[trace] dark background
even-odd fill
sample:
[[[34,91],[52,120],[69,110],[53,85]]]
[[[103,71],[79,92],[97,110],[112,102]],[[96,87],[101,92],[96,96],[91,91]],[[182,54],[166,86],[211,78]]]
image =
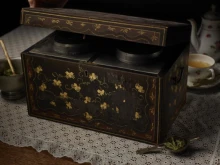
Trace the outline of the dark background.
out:
[[[200,24],[201,17],[205,12],[209,10],[212,3],[218,4],[217,3],[218,0],[205,0],[201,1],[189,0],[133,0],[69,0],[68,4],[64,7],[69,8],[73,8],[93,10],[113,13],[130,15],[151,18],[175,21],[182,22],[187,22],[187,18],[194,18]],[[20,25],[19,20],[20,22],[20,17],[21,7],[29,7],[27,0],[21,0],[15,1],[3,0],[0,4],[1,8],[0,13],[1,26],[0,27],[0,36],[10,31]]]

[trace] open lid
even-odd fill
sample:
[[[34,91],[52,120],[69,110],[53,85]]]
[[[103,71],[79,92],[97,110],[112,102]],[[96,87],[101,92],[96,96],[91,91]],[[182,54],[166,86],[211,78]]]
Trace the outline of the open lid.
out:
[[[190,41],[191,25],[187,23],[183,23],[168,21],[160,20],[129,16],[125,15],[114,14],[99,12],[74,9],[54,8],[22,8],[21,15],[21,19],[20,23],[24,25],[41,27],[70,32],[96,36],[134,42],[147,44],[151,45],[164,46],[173,45],[181,43]]]

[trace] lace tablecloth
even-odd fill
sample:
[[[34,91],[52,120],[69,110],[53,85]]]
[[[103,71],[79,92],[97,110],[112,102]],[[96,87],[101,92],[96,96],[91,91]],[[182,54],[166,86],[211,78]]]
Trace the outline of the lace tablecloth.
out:
[[[200,138],[190,144],[189,150],[181,156],[174,155],[164,150],[160,153],[147,154],[142,156],[135,153],[137,149],[150,146],[151,145],[113,136],[63,124],[28,116],[26,100],[22,99],[17,101],[7,101],[0,97],[0,140],[11,145],[22,147],[27,146],[31,146],[38,151],[46,150],[54,156],[59,157],[67,156],[80,163],[89,162],[93,165],[160,165],[164,164],[183,165],[215,165],[220,164],[220,97],[219,86],[216,86],[214,90],[199,91],[189,91],[187,94],[187,102],[174,124],[169,134],[181,135],[190,137],[199,136]],[[52,30],[34,27],[20,26],[9,33],[1,37],[7,48],[9,55],[13,57],[20,57],[21,52],[47,35],[52,32]],[[0,48],[0,57],[4,58],[3,52]]]

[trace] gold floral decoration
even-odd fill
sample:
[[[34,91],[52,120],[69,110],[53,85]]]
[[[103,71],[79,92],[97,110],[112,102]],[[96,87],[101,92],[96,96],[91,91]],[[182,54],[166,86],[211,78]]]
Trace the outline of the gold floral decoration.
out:
[[[115,89],[122,89],[123,88],[121,84],[117,85],[116,83],[115,85]]]
[[[56,86],[61,87],[62,85],[61,81],[59,80],[54,79],[53,81],[53,85]]]
[[[65,92],[61,92],[60,95],[61,98],[64,99],[68,98],[68,94]]]
[[[155,108],[153,107],[151,108],[150,109],[150,113],[153,115],[155,115]]]
[[[75,91],[80,92],[81,88],[80,86],[75,83],[70,86],[75,90]]]
[[[56,105],[57,104],[53,101],[51,101],[50,104],[55,107]]]
[[[116,113],[119,113],[119,109],[120,108],[116,107]]]
[[[95,25],[95,30],[100,29],[101,28],[101,24],[95,24],[94,27]]]
[[[45,18],[41,17],[38,17],[39,20],[43,22],[44,20],[45,22]]]
[[[135,85],[136,90],[140,93],[144,93],[146,91],[142,88],[144,87],[142,86],[137,83]]]
[[[153,131],[154,127],[154,123],[152,123],[151,126],[151,131]]]
[[[83,27],[87,24],[84,23],[79,24]]]
[[[107,109],[107,108],[109,105],[105,102],[101,104],[100,103],[100,108],[103,110]]]
[[[64,76],[68,79],[74,79],[75,77],[74,73],[72,72],[70,72],[66,71],[65,73],[66,75]]]
[[[152,99],[152,102],[155,98],[155,96],[153,92],[150,94],[151,101]]]
[[[98,126],[96,127],[100,126],[100,124],[98,121],[96,124],[95,122],[95,126]]]
[[[177,93],[178,91],[178,86],[175,86],[174,88],[174,92]]]
[[[138,113],[140,112],[135,112],[135,120],[142,118],[140,117],[142,116]]]
[[[52,23],[59,23],[61,21],[59,20],[52,20]]]
[[[66,24],[72,26],[73,22],[73,21],[68,20],[67,19]]]
[[[71,102],[66,102],[66,108],[68,109],[72,109],[72,107]]]
[[[113,31],[116,29],[110,26],[108,26],[108,30]]]
[[[138,31],[139,34],[141,35],[145,34],[145,32],[141,30],[142,31]]]
[[[87,96],[86,95],[84,102],[85,104],[86,102],[86,104],[91,102],[91,98]]]
[[[85,112],[84,115],[87,120],[91,120],[93,117],[87,112]]]
[[[120,30],[124,33],[128,33],[129,30],[130,32],[131,28],[125,28]]]
[[[135,131],[131,130],[131,135],[134,136],[137,134]]]
[[[156,80],[154,79],[152,79],[152,85],[153,83],[152,88],[155,89],[156,87]]]
[[[153,41],[156,41],[158,38],[155,34],[151,37],[152,42]]]
[[[29,17],[26,19],[26,23],[29,24],[30,24],[31,17]]]
[[[47,87],[45,83],[42,83],[40,87],[38,88],[42,91],[45,91]]]
[[[37,67],[33,70],[37,73],[39,73],[43,71],[42,67],[40,66]]]
[[[94,80],[98,79],[98,76],[94,73],[90,74],[89,77],[90,81],[94,81]]]
[[[98,96],[103,96],[105,92],[104,90],[97,89],[99,90],[97,90]]]

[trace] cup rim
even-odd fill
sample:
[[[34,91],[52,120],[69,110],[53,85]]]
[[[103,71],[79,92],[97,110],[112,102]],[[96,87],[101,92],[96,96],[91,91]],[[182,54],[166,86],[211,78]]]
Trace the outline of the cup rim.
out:
[[[198,69],[204,69],[202,68],[206,69],[204,68],[209,68],[214,66],[216,62],[215,59],[207,55],[198,53],[190,53],[189,55],[188,62],[190,60],[190,56],[205,56],[203,57],[208,58],[212,61],[212,65],[208,66],[209,67],[204,67],[200,68],[187,65],[189,66],[187,67]]]

